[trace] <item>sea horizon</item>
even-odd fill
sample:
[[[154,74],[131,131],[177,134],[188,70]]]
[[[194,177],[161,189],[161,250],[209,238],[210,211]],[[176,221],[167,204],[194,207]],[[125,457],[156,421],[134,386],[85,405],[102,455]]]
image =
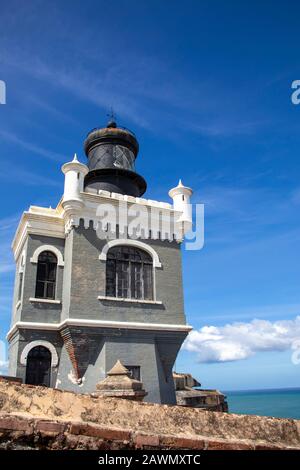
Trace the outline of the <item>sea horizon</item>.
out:
[[[271,417],[293,419],[300,419],[300,387],[289,387],[285,388],[275,388],[243,390],[221,391],[226,395],[230,413],[242,414],[246,414]]]
[[[300,391],[300,386],[298,387],[288,387],[268,388],[257,388],[251,389],[230,389],[232,390],[217,389],[223,393],[229,393],[248,392],[270,392],[275,391],[273,392],[279,391],[298,390]],[[197,388],[201,389],[201,387],[199,387]]]

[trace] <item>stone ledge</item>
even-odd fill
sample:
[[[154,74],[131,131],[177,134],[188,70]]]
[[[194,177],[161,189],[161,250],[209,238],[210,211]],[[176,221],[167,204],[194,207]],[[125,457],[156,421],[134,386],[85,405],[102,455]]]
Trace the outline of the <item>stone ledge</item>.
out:
[[[30,297],[29,300],[30,302],[35,303],[39,303],[52,304],[57,305],[61,304],[61,300],[53,299],[40,298]]]
[[[0,384],[0,440],[1,448],[8,446],[22,447],[22,436],[26,436],[25,442],[33,448],[66,449],[72,448],[81,449],[163,449],[232,450],[284,450],[300,450],[300,420],[270,418],[257,416],[228,414],[176,406],[141,403],[129,400],[112,398],[97,398],[49,388],[24,385],[3,380]]]
[[[152,300],[141,299],[125,298],[118,297],[102,296],[98,295],[98,300],[103,301],[118,302],[131,303],[144,304],[157,305],[161,305],[163,304],[162,301]]]
[[[8,447],[13,445],[18,446],[18,441],[22,441],[22,437],[26,436],[27,445],[32,448],[64,450],[73,449],[91,449],[95,450],[106,449],[127,449],[180,450],[284,450],[299,450],[300,447],[289,447],[261,442],[255,443],[248,441],[208,438],[204,437],[200,438],[166,435],[159,435],[140,433],[124,430],[104,427],[90,423],[44,420],[38,417],[34,418],[14,415],[0,415],[0,443],[2,449],[5,442]],[[46,435],[47,441],[43,440]]]

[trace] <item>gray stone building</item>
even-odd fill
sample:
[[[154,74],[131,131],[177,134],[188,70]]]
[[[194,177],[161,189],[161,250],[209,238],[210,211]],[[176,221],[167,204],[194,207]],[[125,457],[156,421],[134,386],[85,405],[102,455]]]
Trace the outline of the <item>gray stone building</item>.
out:
[[[189,199],[192,191],[181,183],[169,192],[174,204],[141,198],[146,189],[146,182],[135,170],[135,162],[138,152],[138,142],[133,133],[116,125],[115,121],[110,121],[105,128],[91,130],[84,143],[87,165],[80,163],[76,157],[61,168],[66,177],[63,196],[55,209],[32,206],[23,213],[12,245],[16,263],[16,274],[11,328],[8,334],[10,375],[20,377],[25,383],[38,384],[83,393],[93,392],[97,384],[119,359],[130,370],[133,377],[142,380],[147,394],[146,401],[161,403],[176,403],[172,369],[181,344],[191,328],[186,324],[183,301],[180,245],[185,232],[192,226]]]

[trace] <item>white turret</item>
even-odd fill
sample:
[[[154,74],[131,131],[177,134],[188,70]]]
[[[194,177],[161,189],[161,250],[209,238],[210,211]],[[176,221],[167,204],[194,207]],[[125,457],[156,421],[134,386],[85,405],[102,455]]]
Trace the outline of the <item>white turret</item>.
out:
[[[66,163],[62,166],[62,171],[65,175],[64,193],[63,198],[63,203],[68,203],[73,201],[81,203],[81,197],[80,193],[84,190],[84,177],[89,171],[87,166],[79,162],[75,153],[73,161]]]
[[[181,179],[176,187],[172,188],[169,192],[169,196],[173,199],[173,207],[176,212],[179,212],[179,216],[176,220],[177,227],[182,229],[184,234],[185,233],[192,229],[192,207],[190,203],[190,198],[193,192],[192,189],[183,185]]]

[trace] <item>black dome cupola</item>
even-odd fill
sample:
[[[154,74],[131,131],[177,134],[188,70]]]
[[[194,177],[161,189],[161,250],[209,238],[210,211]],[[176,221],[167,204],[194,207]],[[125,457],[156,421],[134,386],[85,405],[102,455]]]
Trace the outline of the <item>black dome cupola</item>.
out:
[[[89,171],[85,178],[85,192],[92,192],[100,190],[105,190],[137,197],[142,196],[146,190],[147,185],[143,177],[135,172],[135,162],[139,149],[139,145],[135,136],[132,132],[125,128],[118,127],[113,117],[104,128],[97,128],[90,131],[84,143],[84,150],[88,159],[88,165]]]

